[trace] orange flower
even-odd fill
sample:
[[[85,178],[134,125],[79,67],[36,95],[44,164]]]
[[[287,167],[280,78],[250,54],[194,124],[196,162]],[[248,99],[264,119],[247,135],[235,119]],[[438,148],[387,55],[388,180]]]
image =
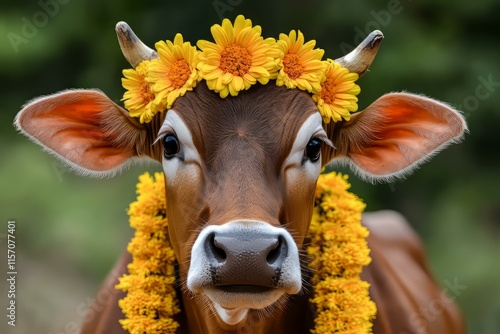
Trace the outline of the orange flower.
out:
[[[299,31],[292,30],[288,35],[284,34],[280,34],[280,38],[277,42],[277,46],[282,53],[282,57],[278,62],[279,72],[276,84],[279,86],[285,85],[288,89],[298,88],[313,93],[317,92],[321,89],[320,82],[324,79],[323,66],[321,62],[324,50],[320,49],[314,49],[316,41],[312,40],[304,44],[304,35]]]
[[[276,64],[274,59],[280,54],[276,48],[274,39],[263,39],[260,26],[252,26],[251,21],[240,14],[232,25],[228,19],[223,19],[222,26],[215,24],[211,29],[215,43],[203,40],[198,41],[197,45],[203,51],[199,56],[198,69],[202,78],[206,80],[208,88],[220,94],[223,99],[230,94],[235,97],[240,91],[248,89],[258,81],[263,84],[276,77]]]
[[[200,79],[196,67],[199,51],[188,42],[184,42],[181,34],[176,34],[173,44],[171,41],[161,41],[155,44],[160,59],[152,60],[147,77],[148,82],[152,84],[155,95],[154,106],[164,106],[164,110],[170,108],[177,98],[184,95],[188,91],[192,90]]]
[[[350,120],[350,112],[355,112],[358,108],[356,95],[360,93],[360,87],[355,82],[359,76],[357,73],[351,73],[348,69],[344,68],[339,64],[328,58],[324,63],[326,80],[321,83],[321,91],[313,95],[313,99],[316,103],[325,123],[329,123],[330,120],[339,121],[343,119]]]
[[[146,81],[146,76],[150,65],[150,61],[143,61],[134,69],[129,69],[123,70],[124,79],[122,77],[122,85],[127,90],[124,94],[122,101],[124,101],[125,106],[129,111],[129,115],[133,117],[140,117],[140,123],[149,122],[151,119],[161,106],[157,105],[152,105],[155,97],[151,87],[152,85]]]

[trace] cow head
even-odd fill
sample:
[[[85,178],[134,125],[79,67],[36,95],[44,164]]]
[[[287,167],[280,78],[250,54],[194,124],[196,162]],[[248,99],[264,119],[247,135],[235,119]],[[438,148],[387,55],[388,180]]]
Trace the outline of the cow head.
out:
[[[464,118],[450,106],[427,97],[405,93],[393,93],[382,96],[363,111],[353,114],[350,120],[325,124],[309,94],[300,90],[258,84],[234,97],[222,99],[201,82],[192,91],[177,99],[172,108],[156,115],[150,123],[142,124],[98,90],[69,90],[33,100],[26,104],[16,118],[15,125],[20,131],[80,173],[95,176],[110,176],[128,163],[139,158],[149,158],[162,164],[165,175],[170,239],[179,263],[182,281],[189,291],[215,309],[219,320],[227,324],[235,324],[242,320],[250,309],[262,309],[274,304],[288,294],[296,294],[302,289],[302,282],[299,255],[311,219],[315,184],[322,167],[331,162],[347,163],[362,177],[369,180],[385,180],[404,175],[448,144],[458,140],[466,129]],[[382,39],[381,33],[376,31],[348,56],[336,60],[352,71],[361,74],[368,69]],[[117,29],[126,58],[133,66],[142,60],[156,57],[156,53],[142,44],[126,25],[120,23]]]

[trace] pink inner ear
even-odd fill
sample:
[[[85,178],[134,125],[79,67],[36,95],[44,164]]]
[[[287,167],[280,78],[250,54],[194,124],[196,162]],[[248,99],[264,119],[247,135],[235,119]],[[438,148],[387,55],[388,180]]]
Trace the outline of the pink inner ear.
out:
[[[344,131],[351,132],[343,135],[348,137],[350,150],[346,155],[363,171],[374,177],[386,177],[410,170],[430,156],[445,145],[458,139],[467,127],[463,118],[458,112],[438,101],[425,97],[404,93],[394,93],[385,95],[377,100],[364,111],[355,117]]]
[[[65,161],[91,172],[105,172],[118,167],[135,154],[134,146],[140,129],[126,126],[129,122],[125,111],[115,104],[101,92],[90,90],[71,90],[38,99],[25,106],[18,116],[16,125],[26,134],[55,153]],[[118,138],[125,138],[119,131],[130,131],[128,138],[129,142],[117,142]]]

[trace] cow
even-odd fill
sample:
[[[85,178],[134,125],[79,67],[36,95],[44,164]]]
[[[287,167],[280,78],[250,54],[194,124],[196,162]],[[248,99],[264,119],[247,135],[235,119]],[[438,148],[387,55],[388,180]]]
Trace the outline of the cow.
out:
[[[148,123],[142,123],[97,89],[73,89],[34,99],[26,104],[14,120],[17,129],[79,173],[92,176],[112,176],[137,159],[151,159],[162,165],[165,176],[169,235],[178,263],[179,282],[177,291],[183,311],[176,319],[180,324],[179,333],[239,333],[243,327],[245,333],[307,333],[313,326],[314,310],[309,303],[312,291],[304,288],[305,274],[301,269],[309,224],[311,219],[316,181],[323,167],[336,162],[347,164],[362,178],[372,181],[403,177],[448,145],[459,141],[467,129],[463,116],[449,105],[425,96],[403,92],[385,94],[362,111],[353,114],[350,120],[325,123],[308,92],[269,84],[257,84],[235,97],[221,98],[202,81],[193,90],[178,98],[170,109],[158,114]],[[363,271],[362,278],[371,284],[370,295],[378,306],[373,328],[374,333],[449,333],[458,334],[466,332],[460,312],[436,282],[429,269],[420,239],[401,215],[391,211],[364,213],[363,224],[371,231],[368,240],[372,261]],[[95,305],[82,327],[82,333],[125,333],[118,321],[123,317],[117,303],[125,294],[113,288],[126,271],[132,257],[126,250],[100,289],[111,293],[105,304]],[[368,71],[384,35],[375,30],[354,51],[336,61],[359,75]],[[156,52],[143,44],[126,24],[118,23],[117,32],[124,57],[135,67],[141,60],[157,58]],[[253,240],[252,249],[242,249],[248,239]],[[221,257],[228,259],[214,268],[213,263]],[[266,260],[272,250],[275,260],[272,265]],[[430,315],[425,311],[431,306],[439,311]],[[217,270],[217,283],[212,277]]]

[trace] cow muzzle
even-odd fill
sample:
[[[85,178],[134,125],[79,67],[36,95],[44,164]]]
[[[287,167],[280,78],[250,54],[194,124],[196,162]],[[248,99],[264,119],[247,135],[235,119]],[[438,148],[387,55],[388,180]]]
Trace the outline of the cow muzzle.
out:
[[[192,248],[190,268],[188,272],[187,285],[188,289],[195,293],[205,293],[214,304],[216,309],[221,308],[226,310],[243,309],[262,309],[274,303],[285,293],[292,294],[298,293],[301,288],[301,277],[299,257],[297,247],[289,232],[282,228],[274,227],[264,222],[248,220],[231,221],[223,225],[211,225],[204,228],[197,238]]]

